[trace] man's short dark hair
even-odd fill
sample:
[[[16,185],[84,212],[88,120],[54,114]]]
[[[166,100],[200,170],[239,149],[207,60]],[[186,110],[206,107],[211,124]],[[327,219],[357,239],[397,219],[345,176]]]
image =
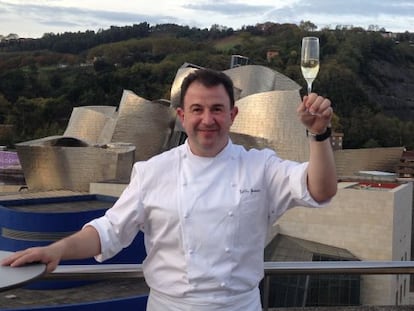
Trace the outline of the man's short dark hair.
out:
[[[181,85],[181,90],[179,107],[184,108],[184,98],[187,91],[189,87],[192,83],[196,81],[200,83],[206,87],[212,87],[220,85],[223,85],[229,97],[230,101],[230,108],[233,108],[235,103],[234,94],[234,88],[233,83],[229,76],[224,73],[220,71],[216,71],[211,69],[197,69],[197,70],[189,74],[183,81]]]

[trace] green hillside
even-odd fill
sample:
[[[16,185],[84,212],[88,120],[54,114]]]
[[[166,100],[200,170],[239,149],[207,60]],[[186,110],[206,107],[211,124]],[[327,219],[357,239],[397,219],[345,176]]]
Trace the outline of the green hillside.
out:
[[[230,28],[215,26],[210,29],[201,29],[171,24],[159,25],[151,27],[146,23],[131,26],[115,27],[97,32],[90,31],[82,33],[46,34],[40,39],[24,39],[0,43],[0,123],[14,125],[16,135],[0,143],[11,145],[17,142],[62,133],[66,125],[73,107],[88,105],[118,105],[123,89],[129,89],[141,96],[149,99],[168,98],[172,82],[178,68],[185,62],[221,70],[229,68],[231,55],[239,54],[249,58],[250,63],[267,66],[286,75],[305,87],[299,66],[301,37],[309,35],[319,36],[321,45],[321,72],[314,84],[314,90],[332,100],[337,117],[335,124],[336,130],[345,132],[344,148],[355,148],[385,146],[405,146],[409,149],[414,149],[414,34],[409,33],[393,34],[366,31],[360,28],[313,31],[312,23],[307,22],[300,25],[268,23],[254,26],[248,26],[236,31]],[[268,61],[266,54],[272,50],[275,56]]]

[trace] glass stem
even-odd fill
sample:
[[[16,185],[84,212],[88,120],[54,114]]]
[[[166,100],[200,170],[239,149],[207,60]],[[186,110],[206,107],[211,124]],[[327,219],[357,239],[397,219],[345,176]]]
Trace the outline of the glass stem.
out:
[[[312,91],[312,82],[308,82],[308,96]]]

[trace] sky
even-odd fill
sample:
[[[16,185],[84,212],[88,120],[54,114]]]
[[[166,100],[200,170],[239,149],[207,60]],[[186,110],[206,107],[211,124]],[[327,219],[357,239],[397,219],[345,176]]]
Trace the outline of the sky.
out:
[[[334,28],[338,25],[350,25],[367,29],[371,24],[393,32],[414,32],[414,0],[253,0],[115,0],[0,0],[0,35],[16,34],[22,38],[40,38],[46,33],[59,33],[92,30],[107,29],[111,26],[125,26],[146,22],[152,25],[169,23],[198,28],[209,28],[215,24],[231,27],[235,30],[239,29],[243,26],[251,26],[268,21],[276,23],[293,23],[298,24],[302,21],[310,21],[321,29],[327,27]]]

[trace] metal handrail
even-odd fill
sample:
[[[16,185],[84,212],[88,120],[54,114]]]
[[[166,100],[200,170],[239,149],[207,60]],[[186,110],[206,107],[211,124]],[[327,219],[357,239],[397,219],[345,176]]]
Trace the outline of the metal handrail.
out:
[[[82,279],[83,280],[121,279],[138,278],[143,278],[142,264],[98,264],[96,265],[60,265],[51,273],[45,274],[42,278],[46,280],[65,279],[74,280]]]
[[[266,262],[264,263],[266,275],[285,274],[306,274],[304,275],[313,274],[410,274],[414,273],[414,261],[320,261],[318,262]]]
[[[263,310],[268,311],[268,303],[270,280],[270,276],[275,275],[289,275],[340,274],[363,274],[367,275],[396,274],[414,274],[414,261],[322,261],[318,262],[264,262],[264,269],[265,276],[263,286],[263,293],[264,301]],[[43,279],[49,280],[62,279],[73,279],[91,280],[141,278],[143,277],[142,264],[99,264],[97,265],[59,265],[56,270],[51,273],[43,275]]]
[[[265,262],[264,267],[265,275],[296,274],[301,274],[305,275],[312,274],[414,274],[414,261],[323,261],[319,262]],[[126,278],[138,278],[143,277],[142,264],[99,264],[97,265],[59,265],[56,270],[43,276],[44,279],[75,279],[79,278],[86,279],[106,279],[115,278],[119,279]]]

